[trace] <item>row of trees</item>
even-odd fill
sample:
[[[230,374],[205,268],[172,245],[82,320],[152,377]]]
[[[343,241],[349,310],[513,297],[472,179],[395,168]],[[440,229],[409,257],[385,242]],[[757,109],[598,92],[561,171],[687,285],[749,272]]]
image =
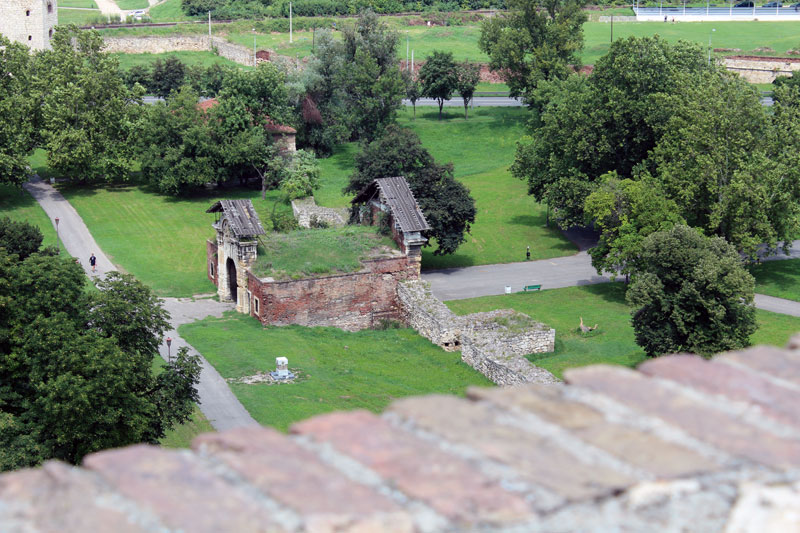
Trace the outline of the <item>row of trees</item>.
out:
[[[545,1],[509,0],[510,13],[483,23],[480,46],[490,56],[492,68],[506,73],[512,95],[524,97],[533,111],[529,134],[519,142],[511,174],[527,182],[531,194],[550,209],[561,228],[590,224],[600,232],[599,244],[588,252],[598,273],[623,274],[633,279],[628,294],[637,341],[651,355],[684,350],[705,354],[746,346],[755,327],[752,277],[744,270],[742,258],[787,247],[800,228],[800,172],[797,159],[800,147],[800,89],[790,81],[775,87],[775,104],[770,110],[761,105],[758,92],[742,79],[709,60],[698,46],[683,42],[671,45],[659,38],[630,38],[612,43],[608,54],[598,61],[591,76],[573,74],[580,66],[577,55],[583,45],[581,3],[570,0]]]
[[[200,377],[199,360],[182,349],[161,372],[153,374],[153,361],[170,317],[151,290],[129,275],[113,272],[97,284],[99,290],[87,291],[84,271],[69,257],[56,254],[54,249],[41,249],[42,235],[37,228],[5,218],[0,220],[0,302],[4,310],[0,319],[0,471],[36,465],[47,459],[60,459],[77,465],[87,453],[107,448],[142,442],[157,443],[171,427],[188,419],[198,398],[194,386]]]
[[[473,98],[477,85],[480,80],[480,65],[466,61],[460,64],[455,63],[452,52],[434,51],[432,55],[428,57],[420,69],[418,79],[414,79],[411,74],[406,73],[406,95],[414,107],[414,117],[416,100],[421,97],[427,97],[437,100],[439,107],[439,119],[441,120],[444,101],[450,100],[454,93],[458,93],[463,99],[466,120],[468,116],[468,107]]]

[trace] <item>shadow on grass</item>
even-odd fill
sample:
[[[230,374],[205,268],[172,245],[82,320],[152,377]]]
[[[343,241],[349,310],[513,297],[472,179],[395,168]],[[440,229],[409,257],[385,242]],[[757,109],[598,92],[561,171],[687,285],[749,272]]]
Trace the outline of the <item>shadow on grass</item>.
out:
[[[625,283],[619,282],[613,282],[611,283],[604,283],[588,285],[583,286],[585,291],[589,293],[601,297],[605,302],[627,305],[625,297],[628,287]]]
[[[434,255],[432,251],[423,250],[422,255],[422,271],[445,269],[450,268],[474,266],[476,262],[474,257],[470,255],[460,254],[456,254],[441,256]]]
[[[753,266],[749,270],[756,280],[757,284],[766,284],[773,285],[782,291],[797,290],[798,284],[798,278],[800,278],[800,260],[776,260]]]

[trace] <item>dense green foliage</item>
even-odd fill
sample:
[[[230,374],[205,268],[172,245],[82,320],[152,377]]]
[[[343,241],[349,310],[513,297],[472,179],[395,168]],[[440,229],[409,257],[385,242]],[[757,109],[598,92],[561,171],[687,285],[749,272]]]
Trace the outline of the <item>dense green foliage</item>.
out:
[[[467,188],[453,177],[453,164],[438,165],[413,131],[390,125],[382,137],[366,146],[355,158],[355,169],[346,188],[347,192],[358,193],[375,179],[394,176],[404,176],[431,229],[425,236],[435,238],[434,255],[452,254],[465,240],[465,235],[475,221],[476,212],[475,203]]]
[[[222,318],[210,318],[179,327],[180,335],[199,350],[224,378],[232,381],[266,371],[265,360],[272,361],[278,356],[287,356],[290,369],[299,376],[296,382],[284,385],[231,383],[231,389],[247,410],[259,423],[286,431],[291,424],[315,415],[336,410],[366,409],[378,413],[394,400],[409,396],[434,393],[463,395],[469,385],[491,386],[489,380],[461,361],[458,353],[446,352],[408,328],[349,332],[334,327],[265,327],[251,317],[236,313],[228,313]]]
[[[582,10],[583,0],[509,0],[507,13],[486,20],[482,25],[479,46],[490,58],[490,69],[504,73],[512,96],[522,96],[532,103],[531,93],[542,81],[566,78],[571,70],[580,66],[579,54],[583,46],[583,23],[588,19]]]
[[[303,71],[294,72],[290,82],[290,91],[294,96],[303,119],[298,135],[298,142],[315,149],[319,153],[330,153],[337,144],[350,140],[374,140],[387,125],[393,123],[405,92],[405,86],[395,59],[398,37],[373,12],[363,12],[354,23],[345,23],[342,29],[343,41],[336,41],[328,30],[319,32],[315,55]]]
[[[609,54],[599,61],[591,77],[573,76],[566,80],[542,84],[532,97],[542,105],[541,115],[532,123],[531,136],[521,140],[512,173],[528,182],[530,193],[552,207],[562,228],[593,221],[585,213],[585,200],[600,186],[602,175],[615,171],[622,179],[645,180],[652,178],[675,209],[675,215],[707,233],[724,237],[741,251],[752,255],[762,242],[774,247],[796,234],[800,178],[795,162],[800,144],[796,106],[777,104],[771,113],[760,104],[758,93],[747,83],[708,60],[698,47],[684,43],[672,46],[657,37],[616,41]]]
[[[150,370],[163,334],[168,328],[168,315],[150,290],[129,275],[112,272],[98,284],[99,291],[85,291],[86,278],[80,266],[67,256],[52,255],[47,251],[34,253],[23,260],[0,250],[0,299],[5,310],[0,320],[0,470],[36,465],[47,459],[56,458],[76,464],[89,452],[140,442],[156,443],[174,425],[187,419],[197,398],[194,386],[199,377],[199,361],[184,350],[156,377]]]
[[[14,222],[7,216],[3,216],[0,220],[0,248],[4,249],[7,254],[17,256],[19,260],[24,260],[33,253],[39,250],[42,244],[43,236],[39,228],[26,222]]]
[[[12,43],[0,34],[0,118],[0,178],[0,182],[18,185],[26,181],[28,175],[26,157],[33,147],[36,135],[31,117],[32,113],[32,102],[27,96],[27,85],[29,81],[30,57],[27,47],[18,43]]]
[[[464,103],[465,117],[465,121],[468,117],[468,107],[473,98],[477,86],[480,80],[480,65],[470,63],[466,61],[457,66],[457,77],[456,92],[461,96]]]
[[[708,355],[749,345],[751,335],[756,329],[754,298],[754,279],[743,267],[740,256],[734,247],[720,237],[705,237],[694,229],[684,225],[677,225],[672,230],[653,233],[644,240],[634,268],[635,274],[626,298],[633,308],[632,321],[637,343],[651,356],[669,353],[687,352]]]

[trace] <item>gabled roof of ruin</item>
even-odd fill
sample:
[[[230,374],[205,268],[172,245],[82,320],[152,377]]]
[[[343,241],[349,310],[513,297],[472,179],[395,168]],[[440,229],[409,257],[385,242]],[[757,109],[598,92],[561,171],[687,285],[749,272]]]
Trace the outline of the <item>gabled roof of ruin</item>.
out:
[[[229,223],[234,234],[237,238],[244,237],[250,237],[266,233],[255,210],[251,200],[221,200],[212,205],[206,212],[211,213],[223,212]]]
[[[382,197],[390,208],[396,221],[403,232],[427,231],[431,229],[420,208],[404,177],[403,176],[376,179],[366,187],[352,200],[352,204],[365,203],[375,197],[376,193],[380,191]]]

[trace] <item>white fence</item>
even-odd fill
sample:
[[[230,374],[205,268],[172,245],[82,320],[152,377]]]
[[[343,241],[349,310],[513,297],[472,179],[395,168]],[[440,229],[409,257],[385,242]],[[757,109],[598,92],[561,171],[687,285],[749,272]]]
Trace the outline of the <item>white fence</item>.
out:
[[[733,7],[733,3],[726,7],[713,7],[709,4],[705,7],[667,7],[663,6],[655,7],[633,7],[637,21],[679,21],[683,22],[692,21],[696,22],[703,21],[741,21],[752,20],[775,21],[800,21],[800,9],[793,7]]]

